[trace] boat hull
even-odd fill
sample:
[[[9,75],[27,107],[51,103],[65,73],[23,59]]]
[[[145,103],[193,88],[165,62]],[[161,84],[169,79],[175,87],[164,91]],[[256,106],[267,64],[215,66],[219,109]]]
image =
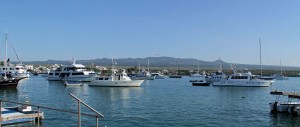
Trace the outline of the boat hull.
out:
[[[0,82],[0,88],[14,88],[18,86],[18,84],[19,80],[17,79],[11,79],[7,80],[1,79]]]
[[[178,75],[170,75],[169,78],[182,78],[182,76]]]
[[[123,81],[118,81],[102,80],[95,80],[89,83],[91,84],[88,85],[92,86],[96,86],[109,87],[138,87],[145,81],[143,80],[139,80]]]
[[[209,86],[211,84],[207,82],[193,82],[192,85],[195,86]]]
[[[212,85],[215,86],[222,86],[237,87],[269,87],[272,83],[272,81],[220,81],[218,82],[213,82]]]

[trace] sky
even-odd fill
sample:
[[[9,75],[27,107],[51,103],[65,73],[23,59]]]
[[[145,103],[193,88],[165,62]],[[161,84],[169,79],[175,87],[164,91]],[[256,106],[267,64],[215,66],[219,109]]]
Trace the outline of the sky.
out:
[[[259,38],[261,39],[262,57],[262,63],[265,65],[279,65],[281,60],[283,65],[292,66],[300,66],[300,15],[299,0],[209,0],[2,0],[0,3],[0,37],[1,39],[0,58],[4,59],[4,34],[7,32],[9,36],[9,47],[13,46],[22,61],[45,60],[69,60],[73,57],[79,60],[83,60],[101,58],[138,58],[166,56],[180,58],[193,58],[208,61],[218,60],[220,56],[225,62],[248,64],[259,64]],[[9,57],[16,59],[12,49],[8,47]]]

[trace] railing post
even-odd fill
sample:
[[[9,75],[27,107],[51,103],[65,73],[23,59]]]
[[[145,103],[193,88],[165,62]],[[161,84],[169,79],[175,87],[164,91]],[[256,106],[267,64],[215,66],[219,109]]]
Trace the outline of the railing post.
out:
[[[96,116],[96,127],[98,127],[98,116]]]
[[[81,116],[80,107],[80,101],[78,99],[78,127],[81,127],[81,121],[80,114]]]
[[[38,123],[38,127],[40,127],[40,113],[39,115],[40,111],[40,107],[38,105],[38,119],[37,117],[38,121],[37,119]]]
[[[0,100],[0,127],[2,126],[2,100]]]

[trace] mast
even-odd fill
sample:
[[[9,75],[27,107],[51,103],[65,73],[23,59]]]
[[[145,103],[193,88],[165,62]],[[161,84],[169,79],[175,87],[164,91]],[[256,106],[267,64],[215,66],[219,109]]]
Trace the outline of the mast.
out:
[[[7,58],[7,44],[8,36],[6,32],[5,37],[5,48],[4,61],[4,66],[6,66]]]
[[[219,56],[219,70],[217,71],[222,72],[223,71],[222,62],[221,58]]]
[[[199,60],[198,60],[197,73],[199,73]]]
[[[7,45],[8,35],[6,32],[5,37],[5,49],[4,62],[4,68],[5,66],[4,73],[4,79],[8,78],[7,77],[6,73],[6,69],[8,69],[7,66]]]
[[[280,62],[281,74],[282,76],[282,65],[281,60],[280,58]]]
[[[177,67],[177,74],[176,74],[177,76],[179,72],[178,59],[176,59]]]
[[[261,75],[262,77],[262,64],[261,51],[261,42],[259,37],[260,52],[260,65]]]
[[[140,61],[138,61],[139,68],[139,72],[141,72],[141,70]]]
[[[111,76],[113,82],[115,77],[114,66],[114,59],[112,57],[112,68],[111,66],[112,78]]]
[[[149,69],[149,58],[148,61],[148,72],[150,72]]]

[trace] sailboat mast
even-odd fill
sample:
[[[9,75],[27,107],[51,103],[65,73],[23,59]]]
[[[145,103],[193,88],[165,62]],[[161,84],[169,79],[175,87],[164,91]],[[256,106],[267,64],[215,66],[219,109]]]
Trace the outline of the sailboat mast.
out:
[[[199,61],[198,59],[198,63],[197,70],[198,68],[197,73],[199,73]]]
[[[8,36],[6,32],[5,37],[5,48],[4,61],[4,66],[6,66],[7,58],[7,44]]]
[[[280,59],[280,63],[281,73],[282,76],[282,64]]]
[[[262,63],[261,50],[261,42],[259,37],[260,52],[260,65],[261,75],[262,77]]]
[[[150,72],[149,69],[149,58],[148,61],[148,72]]]
[[[176,60],[177,66],[177,76],[179,72],[178,60],[179,59]]]

